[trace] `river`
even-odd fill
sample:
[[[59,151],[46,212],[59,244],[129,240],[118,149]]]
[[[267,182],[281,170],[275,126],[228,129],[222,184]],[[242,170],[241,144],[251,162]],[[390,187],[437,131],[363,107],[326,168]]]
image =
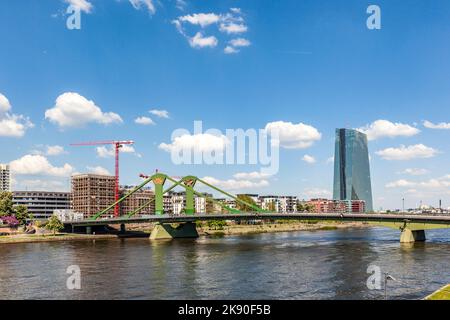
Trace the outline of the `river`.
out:
[[[384,299],[384,290],[369,290],[367,286],[367,268],[371,265],[380,267],[382,271],[390,274],[397,280],[388,282],[388,299],[420,299],[444,285],[450,282],[450,230],[427,231],[428,242],[411,245],[400,245],[398,231],[380,228],[364,228],[327,231],[278,233],[219,237],[202,237],[196,240],[152,241],[145,239],[134,239],[14,244],[0,246],[0,299]],[[78,265],[81,271],[81,290],[67,290],[67,268],[72,265]]]

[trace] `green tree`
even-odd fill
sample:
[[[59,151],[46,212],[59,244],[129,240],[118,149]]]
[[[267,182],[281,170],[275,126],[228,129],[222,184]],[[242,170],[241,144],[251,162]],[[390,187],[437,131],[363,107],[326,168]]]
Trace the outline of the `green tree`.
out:
[[[18,206],[14,206],[14,213],[17,220],[19,221],[20,225],[24,225],[26,224],[26,220],[30,218],[30,213],[29,215],[28,208],[24,205],[16,205]]]
[[[250,196],[246,195],[239,195],[236,197],[240,200],[253,206],[257,206],[257,205],[253,199]],[[245,203],[236,202],[237,208],[238,210],[246,212],[251,212],[256,211],[255,209],[250,206],[243,204]]]
[[[58,232],[64,229],[64,224],[59,220],[57,216],[54,215],[50,217],[45,227],[48,230],[53,231],[54,236],[55,235],[57,231]]]
[[[10,192],[0,192],[0,216],[10,216],[14,214],[13,201],[13,194]]]

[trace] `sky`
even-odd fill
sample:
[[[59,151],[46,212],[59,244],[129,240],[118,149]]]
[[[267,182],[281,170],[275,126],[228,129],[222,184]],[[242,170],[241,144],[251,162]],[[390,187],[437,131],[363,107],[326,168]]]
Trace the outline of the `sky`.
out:
[[[444,207],[450,207],[450,59],[450,3],[445,0],[374,1],[352,0],[224,0],[220,1],[198,0],[6,0],[0,2],[0,134],[0,163],[11,163],[15,190],[70,190],[70,175],[78,173],[114,173],[114,160],[109,146],[73,147],[71,143],[107,140],[134,140],[134,145],[123,148],[121,155],[121,183],[131,185],[140,182],[139,173],[150,174],[158,170],[173,176],[197,175],[233,193],[247,193],[296,195],[302,199],[332,196],[334,137],[336,127],[356,128],[368,134],[374,204],[375,209],[401,209],[403,197],[407,208],[425,204],[437,206],[441,198]],[[244,164],[220,165],[174,163],[169,152],[179,144],[207,148],[218,141],[208,134],[194,135],[194,121],[202,121],[204,130],[214,128],[224,133],[228,129],[279,129],[280,163],[276,174],[261,174],[261,165]],[[380,10],[380,29],[368,29],[368,5],[377,5]],[[68,29],[67,22],[74,12],[66,13],[69,5],[80,11],[80,29]],[[177,128],[190,131],[180,140],[172,139],[172,134]]]

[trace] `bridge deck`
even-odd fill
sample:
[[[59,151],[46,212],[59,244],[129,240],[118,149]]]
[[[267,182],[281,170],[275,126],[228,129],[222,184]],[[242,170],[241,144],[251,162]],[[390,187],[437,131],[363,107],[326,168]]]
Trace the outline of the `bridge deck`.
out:
[[[64,222],[65,225],[76,226],[88,226],[118,224],[141,223],[159,222],[157,223],[177,223],[201,221],[222,220],[233,220],[237,221],[248,220],[266,220],[270,219],[277,220],[328,220],[354,222],[402,222],[415,223],[438,224],[445,224],[450,225],[450,216],[405,215],[395,214],[360,214],[308,213],[294,213],[290,214],[270,213],[245,213],[243,214],[205,214],[183,215],[151,215],[128,218],[123,217],[94,220],[86,220],[68,221]]]

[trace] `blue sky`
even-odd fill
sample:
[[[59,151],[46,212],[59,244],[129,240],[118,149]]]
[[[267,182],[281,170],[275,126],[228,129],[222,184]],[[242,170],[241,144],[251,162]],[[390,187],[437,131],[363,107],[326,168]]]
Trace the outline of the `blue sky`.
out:
[[[404,196],[408,208],[423,203],[436,205],[440,198],[446,207],[450,206],[449,138],[450,134],[450,41],[450,2],[443,0],[427,1],[297,0],[161,1],[99,0],[9,0],[0,2],[0,123],[1,163],[14,163],[16,189],[68,189],[71,173],[104,170],[113,171],[113,157],[100,157],[95,147],[70,147],[72,142],[120,139],[135,140],[134,152],[121,154],[122,184],[136,184],[140,173],[152,173],[156,168],[175,176],[190,174],[217,179],[222,186],[235,185],[237,189],[231,191],[299,195],[302,199],[317,196],[331,197],[333,166],[328,160],[334,153],[334,130],[338,127],[369,129],[372,178],[375,208],[399,208]],[[169,153],[159,147],[161,143],[171,144],[171,133],[178,128],[193,130],[194,120],[202,120],[205,129],[264,128],[270,123],[282,120],[284,133],[304,132],[296,126],[301,123],[320,132],[320,139],[313,139],[307,148],[280,149],[280,172],[274,177],[237,179],[234,174],[258,171],[260,167],[247,165],[231,166],[173,165]],[[66,10],[70,1],[81,7],[81,30],[69,30],[66,26]],[[381,7],[381,30],[369,30],[366,26],[367,8],[371,3]],[[155,124],[144,125],[134,122],[139,117],[150,118]],[[150,110],[166,110],[169,118],[151,114]],[[76,108],[84,108],[75,119],[70,117]],[[314,164],[303,161],[305,154],[315,159]],[[227,46],[238,52],[224,52]]]

